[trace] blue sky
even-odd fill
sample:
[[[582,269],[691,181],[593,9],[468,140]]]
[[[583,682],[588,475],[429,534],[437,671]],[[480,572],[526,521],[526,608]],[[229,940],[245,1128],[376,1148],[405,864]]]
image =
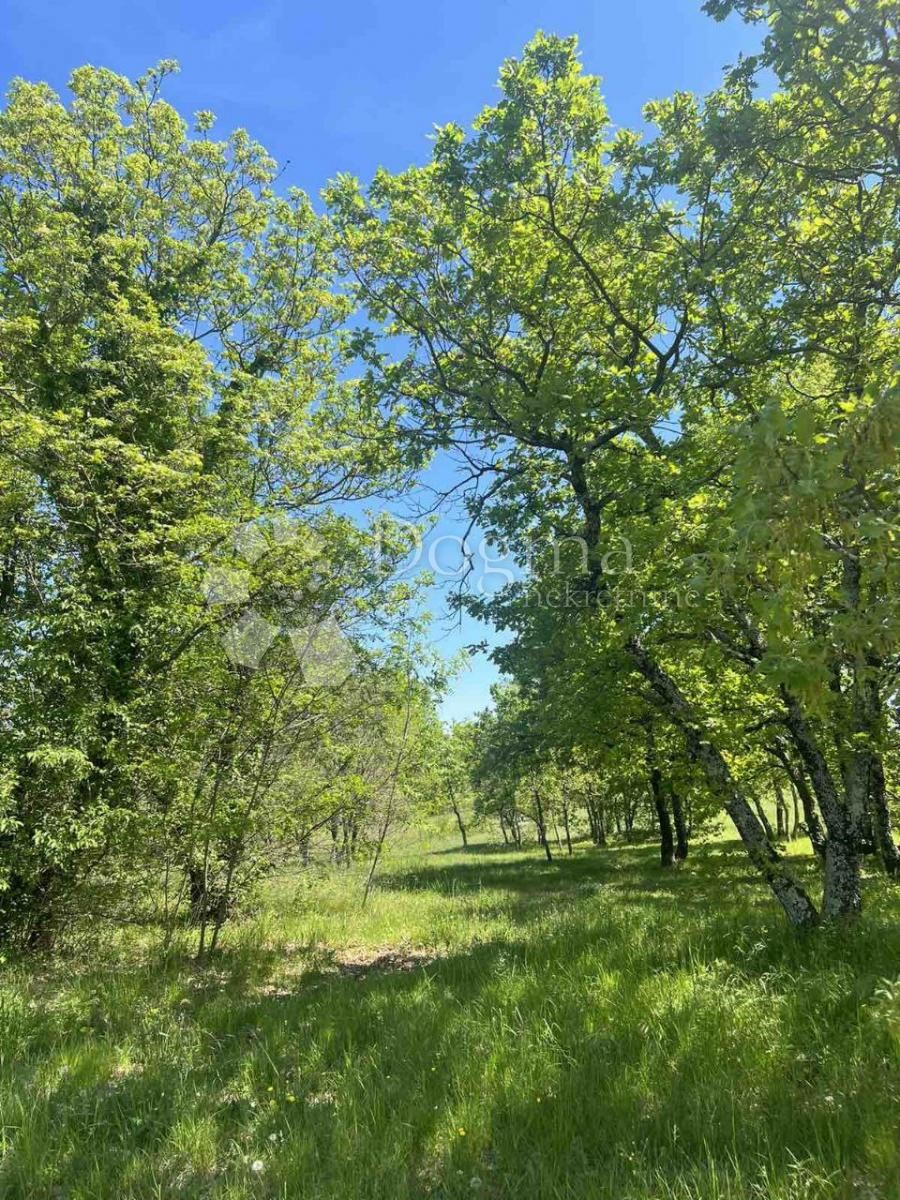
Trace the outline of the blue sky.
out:
[[[168,84],[165,96],[186,115],[207,107],[217,114],[219,132],[243,125],[283,164],[282,186],[298,185],[314,195],[340,170],[368,179],[379,164],[395,170],[428,158],[432,126],[452,120],[465,124],[494,96],[499,63],[517,52],[537,29],[579,36],[585,68],[601,77],[612,119],[619,125],[637,125],[644,101],[683,89],[704,93],[718,83],[722,67],[756,44],[755,34],[734,19],[718,25],[700,11],[700,0],[470,0],[313,2],[309,0],[272,0],[252,5],[206,0],[185,4],[143,0],[5,1],[0,41],[0,74],[5,84],[16,75],[45,80],[61,92],[73,67],[90,62],[133,76],[162,58],[178,58],[183,72]],[[443,705],[447,718],[463,717],[484,706],[495,672],[483,656],[476,656]],[[443,594],[435,589],[431,606],[437,615],[435,634],[445,654],[485,637],[487,630],[471,621],[452,629],[441,616]],[[460,521],[451,514],[441,518],[436,535],[461,532]]]

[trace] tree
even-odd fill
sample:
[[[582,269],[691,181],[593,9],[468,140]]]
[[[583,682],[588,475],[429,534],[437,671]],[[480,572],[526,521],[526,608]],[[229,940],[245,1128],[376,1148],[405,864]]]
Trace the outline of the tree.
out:
[[[595,80],[581,74],[573,42],[539,36],[501,71],[502,100],[481,114],[471,136],[454,124],[438,131],[432,163],[394,177],[380,171],[366,195],[346,177],[331,188],[330,201],[347,270],[357,279],[359,297],[389,336],[406,335],[411,353],[398,365],[371,353],[373,387],[412,404],[423,436],[460,451],[470,478],[483,482],[471,512],[531,570],[533,538],[580,540],[585,553],[557,622],[637,674],[733,821],[751,857],[795,925],[814,925],[819,913],[768,837],[732,762],[755,747],[732,710],[722,713],[716,694],[723,671],[763,722],[784,727],[815,793],[827,830],[822,914],[831,919],[859,911],[860,810],[879,810],[880,698],[896,657],[898,625],[889,549],[895,460],[896,390],[884,304],[896,282],[891,220],[893,184],[883,122],[825,124],[807,163],[808,132],[823,101],[788,74],[783,90],[765,102],[753,96],[754,63],[742,65],[704,105],[685,95],[647,107],[660,132],[647,146],[627,130],[612,138]],[[478,605],[519,634],[536,623],[527,582]],[[631,546],[637,566],[619,576],[608,568],[615,538]],[[840,79],[851,90],[872,73],[867,61],[849,60]],[[673,611],[673,594],[693,601]]]
[[[335,291],[333,259],[321,224],[302,192],[275,195],[275,163],[244,131],[213,141],[211,113],[199,113],[193,133],[160,95],[172,63],[163,63],[134,84],[106,70],[84,67],[73,73],[68,107],[46,86],[15,82],[0,120],[0,582],[0,751],[3,809],[0,825],[0,935],[31,945],[47,939],[64,922],[82,883],[117,872],[127,880],[142,854],[142,834],[172,804],[184,778],[203,779],[240,702],[253,706],[242,670],[228,664],[221,640],[237,620],[234,593],[261,610],[281,604],[276,592],[317,583],[306,537],[328,554],[327,570],[347,559],[369,559],[349,588],[373,599],[386,590],[374,529],[364,534],[348,518],[318,519],[338,502],[373,496],[405,474],[396,437],[345,373],[351,349],[339,328],[348,308]],[[322,613],[323,601],[308,589],[291,616],[299,627]],[[191,726],[191,707],[199,693],[213,707],[206,730]]]
[[[453,722],[436,741],[434,748],[437,755],[435,766],[436,781],[441,805],[450,809],[457,824],[463,848],[468,849],[468,818],[466,814],[470,806],[473,728],[470,722]]]

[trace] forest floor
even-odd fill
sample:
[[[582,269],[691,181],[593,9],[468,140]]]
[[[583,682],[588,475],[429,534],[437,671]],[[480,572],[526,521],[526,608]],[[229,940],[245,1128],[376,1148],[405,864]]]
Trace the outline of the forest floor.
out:
[[[130,941],[30,969],[8,963],[0,980],[0,1196],[14,1200],[123,1200],[177,1197],[409,1200],[422,1197],[539,1200],[896,1200],[900,1195],[900,891],[875,878],[867,880],[867,916],[858,932],[793,936],[734,844],[718,840],[697,848],[678,871],[661,870],[651,845],[597,850],[584,844],[548,865],[534,847],[520,853],[481,843],[463,853],[444,843],[396,852],[385,864],[367,907],[360,911],[361,877],[353,872],[276,880],[257,915],[228,930],[221,953],[201,968],[179,953],[162,963],[135,931]]]

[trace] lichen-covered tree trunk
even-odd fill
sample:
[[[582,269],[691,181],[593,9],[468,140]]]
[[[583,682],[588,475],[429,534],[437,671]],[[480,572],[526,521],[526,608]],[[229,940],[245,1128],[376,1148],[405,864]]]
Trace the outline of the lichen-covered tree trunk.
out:
[[[858,834],[849,808],[839,794],[826,758],[798,699],[786,689],[782,688],[789,729],[808,773],[822,813],[827,833],[824,850],[825,876],[822,903],[822,916],[827,920],[846,920],[858,916],[861,910],[861,889]]]
[[[818,912],[810,897],[785,866],[747,800],[737,786],[721,753],[711,740],[703,736],[701,722],[675,682],[652,657],[637,636],[628,641],[627,648],[636,668],[647,681],[672,718],[684,733],[690,756],[703,770],[713,791],[721,797],[725,808],[735,825],[751,860],[766,880],[782,907],[790,923],[800,928],[814,926],[818,921]]]
[[[900,849],[894,841],[888,804],[883,765],[879,757],[873,756],[872,771],[870,777],[870,802],[874,831],[885,870],[892,878],[900,879]]]

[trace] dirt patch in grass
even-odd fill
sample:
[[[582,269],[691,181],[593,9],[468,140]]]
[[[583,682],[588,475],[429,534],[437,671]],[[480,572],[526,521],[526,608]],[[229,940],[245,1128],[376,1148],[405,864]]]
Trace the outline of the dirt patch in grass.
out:
[[[340,974],[358,977],[374,972],[410,971],[429,965],[441,956],[436,950],[416,949],[404,946],[383,946],[381,947],[350,947],[335,951],[333,957],[332,968]]]
[[[361,979],[373,973],[410,972],[429,965],[442,957],[442,953],[434,949],[416,948],[407,945],[355,946],[337,948],[321,946],[290,947],[298,953],[302,952],[304,962],[286,976],[283,971],[278,980],[272,980],[256,989],[259,995],[286,997],[296,993],[300,986],[314,987],[337,976]]]

